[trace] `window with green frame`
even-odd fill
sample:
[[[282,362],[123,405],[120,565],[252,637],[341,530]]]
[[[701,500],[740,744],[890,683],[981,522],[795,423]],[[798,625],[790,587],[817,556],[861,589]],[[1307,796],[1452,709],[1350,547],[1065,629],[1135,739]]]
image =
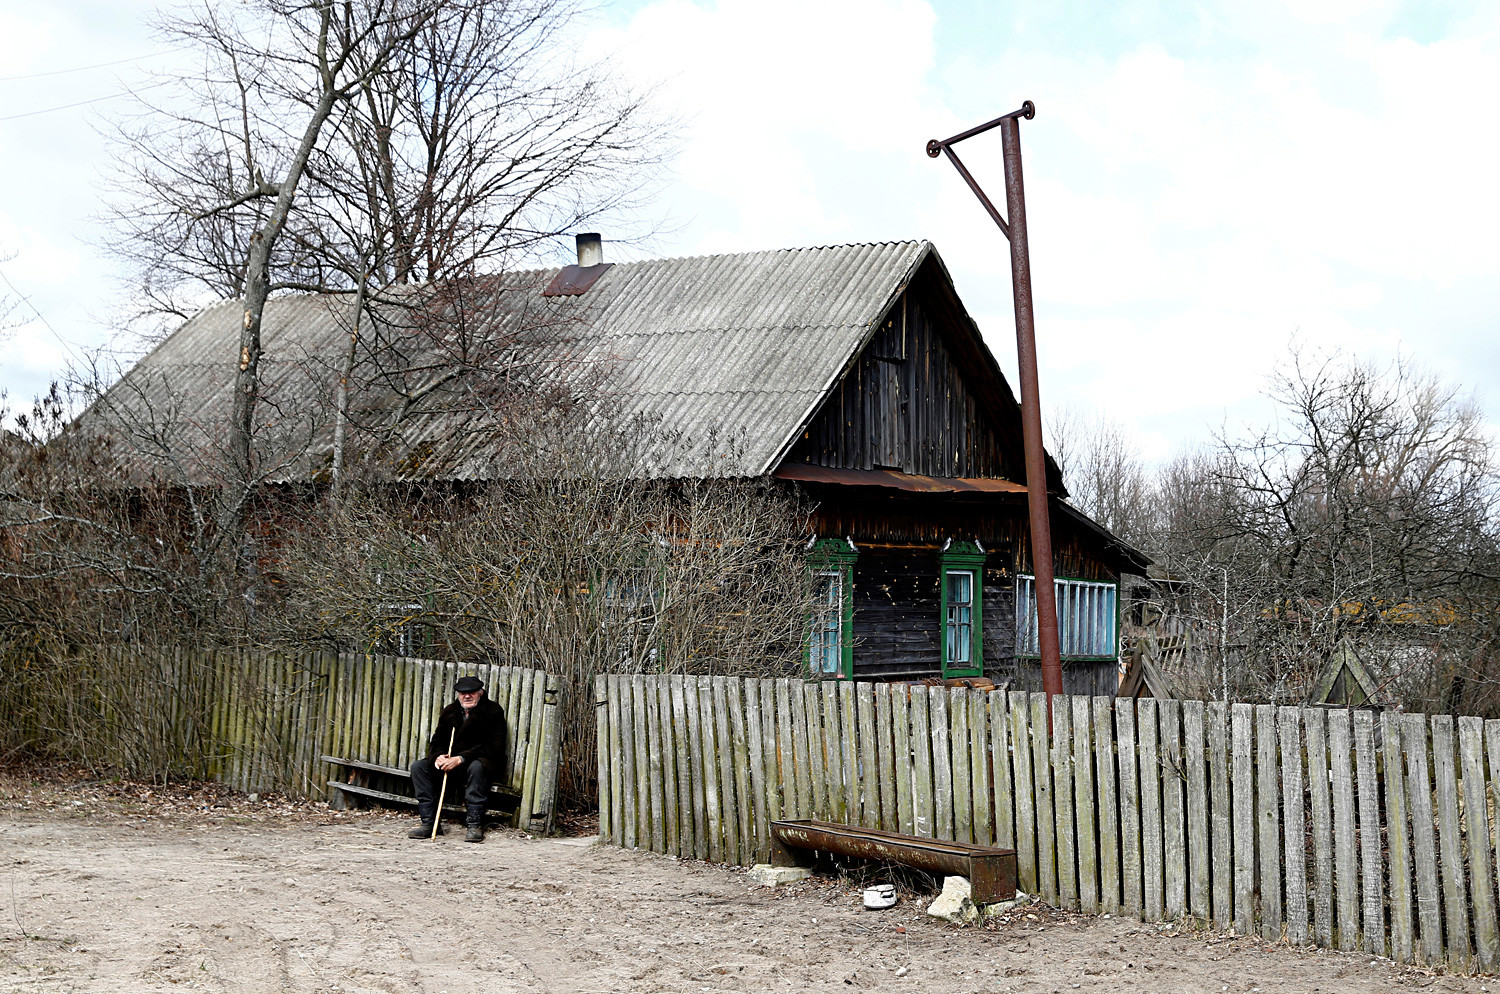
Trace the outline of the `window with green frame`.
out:
[[[814,676],[853,678],[853,622],[852,571],[859,552],[849,539],[833,538],[814,541],[808,559],[813,598],[806,643],[808,671]]]
[[[983,671],[982,632],[982,599],[985,552],[977,542],[954,542],[950,540],[939,555],[941,582],[942,670],[944,677],[979,676]]]

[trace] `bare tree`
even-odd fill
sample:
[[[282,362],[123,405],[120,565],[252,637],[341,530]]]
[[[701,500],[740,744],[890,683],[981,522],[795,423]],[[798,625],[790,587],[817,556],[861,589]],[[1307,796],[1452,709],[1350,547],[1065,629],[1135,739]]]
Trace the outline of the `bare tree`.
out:
[[[1219,662],[1235,658],[1232,694],[1282,702],[1299,700],[1313,677],[1341,647],[1360,654],[1389,697],[1413,706],[1489,708],[1500,704],[1490,621],[1500,603],[1497,566],[1499,487],[1491,439],[1478,407],[1452,387],[1402,361],[1385,370],[1346,357],[1296,354],[1275,374],[1270,392],[1279,413],[1275,425],[1242,437],[1221,436],[1213,454],[1179,462],[1163,475],[1157,492],[1167,515],[1155,549],[1163,566],[1191,587],[1204,633],[1217,636]]]
[[[349,347],[341,363],[320,371],[337,380],[335,464],[341,469],[351,384],[372,381],[394,354],[379,338],[364,347],[361,335],[381,326],[364,320],[369,303],[384,303],[389,325],[422,331],[438,344],[452,342],[454,282],[499,269],[517,252],[629,200],[649,171],[660,129],[647,119],[638,100],[610,86],[600,71],[573,69],[560,54],[558,37],[577,10],[571,0],[364,0],[344,3],[259,0],[234,12],[208,4],[188,16],[163,20],[163,31],[205,53],[202,74],[166,80],[182,93],[117,131],[122,149],[116,249],[140,263],[141,285],[152,310],[181,319],[207,294],[242,299],[244,318],[235,365],[234,404],[225,449],[238,486],[225,493],[220,529],[228,537],[242,532],[246,502],[262,478],[255,411],[265,385],[261,366],[264,305],[272,294],[292,290],[348,293]],[[408,393],[431,395],[434,381],[455,378],[453,369],[436,369],[429,349]],[[469,351],[455,365],[466,372],[495,368]],[[414,315],[406,323],[389,319],[398,306]],[[378,367],[357,377],[357,361]]]
[[[768,481],[712,478],[649,480],[619,457],[648,441],[625,432],[557,422],[529,459],[519,453],[510,478],[469,495],[429,489],[419,498],[366,489],[323,507],[285,544],[278,556],[276,638],[282,644],[461,658],[543,668],[565,677],[571,690],[564,728],[564,795],[576,803],[592,799],[594,730],[591,688],[598,672],[792,675],[800,670],[810,586],[804,563],[807,511]]]
[[[1133,543],[1142,541],[1148,532],[1153,506],[1149,474],[1133,441],[1121,425],[1101,412],[1090,417],[1074,407],[1056,411],[1048,421],[1048,448],[1058,463],[1073,504],[1114,533]]]

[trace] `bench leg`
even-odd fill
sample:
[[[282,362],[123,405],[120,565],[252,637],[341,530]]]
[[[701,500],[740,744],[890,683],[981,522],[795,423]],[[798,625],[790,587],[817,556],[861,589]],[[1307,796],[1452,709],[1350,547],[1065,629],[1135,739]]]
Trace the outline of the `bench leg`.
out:
[[[770,847],[770,862],[772,866],[787,867],[814,867],[816,860],[815,855],[812,851],[787,846],[779,840],[773,838]]]

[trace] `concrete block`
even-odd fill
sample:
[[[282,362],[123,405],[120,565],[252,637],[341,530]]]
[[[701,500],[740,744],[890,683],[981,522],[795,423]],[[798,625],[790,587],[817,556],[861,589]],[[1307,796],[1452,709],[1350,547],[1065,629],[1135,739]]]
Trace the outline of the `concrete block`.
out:
[[[749,878],[754,882],[768,887],[772,887],[808,878],[812,875],[812,870],[802,867],[782,867],[769,864],[757,864],[748,871]]]
[[[960,924],[969,924],[979,919],[979,910],[972,900],[972,889],[969,879],[961,876],[949,876],[944,879],[943,891],[928,907],[926,913],[930,916]]]
[[[1022,891],[1016,890],[1014,899],[979,906],[980,917],[990,917],[1015,908],[1025,904],[1032,900],[1031,896]]]

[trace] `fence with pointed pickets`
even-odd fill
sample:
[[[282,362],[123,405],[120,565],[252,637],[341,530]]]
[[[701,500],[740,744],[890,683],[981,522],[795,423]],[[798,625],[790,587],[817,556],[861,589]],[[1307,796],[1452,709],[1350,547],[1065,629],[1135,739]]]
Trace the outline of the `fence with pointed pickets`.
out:
[[[243,791],[279,791],[296,797],[323,798],[339,768],[322,761],[325,755],[404,769],[423,753],[440,709],[453,698],[452,684],[459,675],[476,674],[485,681],[489,696],[505,708],[509,734],[509,785],[520,793],[517,824],[540,832],[550,828],[556,804],[564,685],[560,677],[533,669],[382,656],[324,653],[186,652],[139,654],[124,650],[78,662],[74,673],[108,669],[109,679],[84,684],[84,690],[55,696],[76,714],[56,726],[87,729],[89,741],[60,746],[96,762],[162,770],[160,755],[179,756],[193,768],[164,767],[167,771],[203,775]]]
[[[1193,917],[1236,932],[1465,969],[1494,970],[1500,957],[1495,871],[1500,844],[1500,720],[1201,702],[1057,697],[1049,732],[1045,695],[920,686],[672,676],[599,676],[596,689],[601,834],[615,844],[677,855],[745,864],[766,859],[771,819],[810,818],[1016,849],[1021,887],[1058,906],[1165,920]]]

